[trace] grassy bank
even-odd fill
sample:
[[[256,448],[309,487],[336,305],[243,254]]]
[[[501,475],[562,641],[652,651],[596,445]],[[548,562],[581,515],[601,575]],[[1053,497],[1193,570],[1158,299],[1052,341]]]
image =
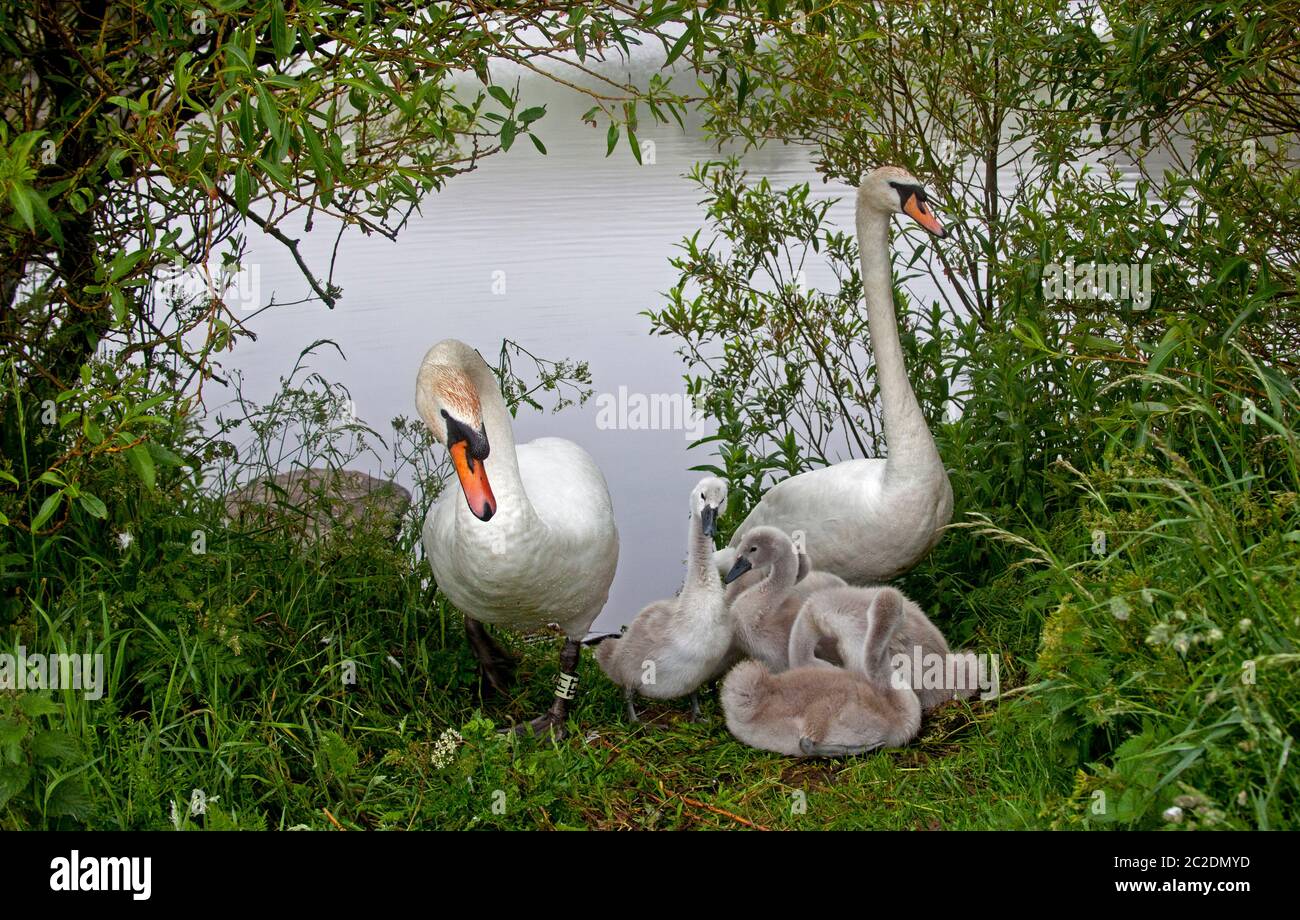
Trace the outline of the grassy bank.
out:
[[[950,704],[926,720],[921,737],[907,749],[842,761],[803,762],[747,749],[727,734],[714,693],[705,697],[705,722],[691,725],[684,705],[651,706],[645,726],[625,724],[620,695],[585,652],[573,734],[561,742],[500,737],[493,728],[540,712],[553,685],[558,636],[500,636],[521,659],[515,697],[483,699],[459,615],[439,596],[414,552],[415,514],[396,543],[383,531],[352,530],[304,546],[291,527],[244,531],[223,525],[224,508],[179,475],[152,495],[131,482],[133,521],[98,522],[97,544],[65,538],[47,550],[60,563],[27,587],[39,600],[8,627],[9,646],[96,651],[106,656],[109,678],[104,699],[89,702],[76,692],[4,695],[5,827],[198,828],[738,827],[932,828],[1173,827],[1165,809],[1182,808],[1181,826],[1270,827],[1294,825],[1295,773],[1284,766],[1298,705],[1294,676],[1299,599],[1295,501],[1174,478],[1150,465],[1117,463],[1110,472],[1082,478],[1062,469],[1062,508],[1048,532],[981,522],[955,529],[903,586],[929,608],[956,644],[999,654],[1004,699]],[[1094,533],[1108,527],[1111,552],[1095,553]],[[1254,683],[1242,683],[1244,660],[1255,660]],[[195,531],[209,533],[203,554],[194,552]],[[197,788],[206,813],[189,815]]]

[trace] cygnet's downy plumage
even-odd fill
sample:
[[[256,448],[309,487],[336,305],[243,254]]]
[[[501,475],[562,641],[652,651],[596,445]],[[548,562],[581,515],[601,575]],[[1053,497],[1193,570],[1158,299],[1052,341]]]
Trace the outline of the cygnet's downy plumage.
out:
[[[968,699],[977,692],[975,660],[971,653],[955,653],[967,657],[964,667],[957,672],[965,676],[966,687],[925,687],[925,670],[916,668],[915,664],[934,660],[926,657],[933,655],[946,662],[951,653],[945,637],[919,606],[896,589],[884,585],[852,589],[852,594],[837,595],[841,603],[820,605],[815,609],[823,624],[801,616],[791,629],[790,652],[803,657],[790,659],[788,667],[808,666],[823,661],[838,665],[838,660],[827,652],[825,642],[813,645],[809,636],[795,636],[796,632],[807,631],[822,637],[830,630],[841,636],[857,636],[859,642],[867,627],[867,612],[876,596],[882,592],[890,592],[900,598],[903,620],[891,639],[891,655],[904,655],[910,661],[911,674],[907,675],[925,713],[952,699]],[[832,616],[843,621],[832,628],[827,621]]]
[[[774,673],[789,668],[788,649],[791,629],[805,600],[818,590],[845,585],[841,579],[828,573],[812,571],[807,555],[796,553],[793,543],[785,533],[774,527],[758,527],[751,531],[738,548],[735,562],[723,580],[728,586],[761,572],[761,577],[731,601],[730,608],[734,628],[733,651],[740,656],[764,662]],[[838,662],[833,641],[822,642],[822,655]]]
[[[706,477],[692,490],[687,570],[684,586],[676,598],[652,603],[639,612],[622,636],[603,639],[594,654],[605,675],[625,690],[630,719],[638,719],[633,702],[636,693],[655,699],[672,699],[690,695],[693,716],[698,716],[697,688],[716,675],[732,643],[732,629],[720,577],[712,561],[713,541],[717,518],[726,509],[727,483],[715,477]]]
[[[904,621],[903,596],[890,588],[875,592],[868,602],[866,635],[856,628],[856,620],[839,614],[838,608],[862,603],[854,588],[832,588],[815,593],[805,604],[799,618],[806,625],[791,636],[791,660],[812,662],[775,675],[761,662],[745,661],[735,667],[724,682],[721,695],[728,728],[741,741],[757,748],[794,756],[844,756],[907,744],[919,731],[921,712],[917,696],[906,686],[897,686],[890,666],[891,640]],[[815,646],[824,636],[835,640],[846,667],[836,667],[814,656]]]

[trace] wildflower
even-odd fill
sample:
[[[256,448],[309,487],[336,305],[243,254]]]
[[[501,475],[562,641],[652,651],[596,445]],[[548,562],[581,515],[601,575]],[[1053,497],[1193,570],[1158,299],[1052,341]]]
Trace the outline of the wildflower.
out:
[[[128,532],[118,532],[116,536],[120,551],[125,552],[130,546],[134,539],[133,535]]]
[[[1166,809],[1162,815],[1166,821],[1176,824],[1182,823],[1184,813],[1181,807],[1175,805]]]
[[[1170,636],[1170,628],[1168,624],[1161,623],[1154,626],[1147,636],[1145,641],[1148,645],[1157,646],[1163,645],[1169,642]]]
[[[1218,628],[1213,626],[1206,634],[1206,641],[1211,642],[1217,642],[1223,638],[1223,632]]]
[[[456,729],[448,728],[441,735],[434,745],[431,760],[436,769],[444,769],[451,764],[454,759],[457,748],[463,739],[460,733]]]
[[[1243,618],[1238,623],[1238,628],[1241,633],[1244,634],[1248,632],[1253,624],[1253,621],[1249,618]]]
[[[1113,597],[1111,600],[1111,611],[1116,620],[1123,621],[1127,620],[1131,612],[1131,609],[1127,601],[1121,597]]]
[[[1180,632],[1173,639],[1172,644],[1175,650],[1181,655],[1185,655],[1189,649],[1191,644],[1187,633]]]

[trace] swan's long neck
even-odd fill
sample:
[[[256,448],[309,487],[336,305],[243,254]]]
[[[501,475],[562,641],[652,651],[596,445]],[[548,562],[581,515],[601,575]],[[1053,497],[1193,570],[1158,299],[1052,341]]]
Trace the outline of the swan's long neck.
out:
[[[500,392],[498,381],[486,364],[481,363],[470,372],[479,397],[482,419],[490,448],[488,456],[484,462],[488,479],[498,505],[498,513],[525,518],[535,518],[535,512],[525,490],[521,479],[512,422],[512,417]],[[468,513],[468,508],[462,503],[461,511]]]
[[[894,306],[890,241],[890,215],[859,206],[857,217],[861,270],[872,350],[881,397],[884,432],[887,449],[886,480],[896,480],[921,467],[940,463],[938,452],[907,375]]]
[[[701,593],[722,595],[723,590],[719,573],[713,559],[715,548],[711,537],[704,534],[699,515],[692,511],[689,524],[687,566],[687,573],[682,592],[683,596]]]

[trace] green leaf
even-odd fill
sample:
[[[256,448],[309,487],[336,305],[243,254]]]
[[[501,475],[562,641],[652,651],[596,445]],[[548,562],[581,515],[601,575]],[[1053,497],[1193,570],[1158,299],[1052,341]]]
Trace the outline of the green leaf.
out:
[[[269,134],[278,141],[281,135],[281,123],[278,111],[270,93],[263,84],[259,83],[255,86],[258,99],[258,111],[264,126]]]
[[[1162,370],[1181,342],[1182,335],[1181,330],[1178,326],[1171,326],[1167,331],[1161,343],[1150,359],[1146,371],[1153,374],[1158,373]]]
[[[32,753],[40,759],[60,761],[74,759],[79,755],[79,749],[76,740],[64,732],[53,730],[43,730],[35,733],[31,742]]]
[[[29,781],[31,769],[26,762],[14,763],[0,763],[0,808],[4,807],[12,798],[25,789]]]
[[[241,214],[247,215],[249,203],[251,199],[253,185],[252,178],[245,165],[241,164],[236,167],[234,188],[236,204]]]
[[[619,136],[619,129],[616,122],[611,122],[607,135],[607,150],[606,157],[611,155],[617,144]]]
[[[323,184],[331,184],[333,172],[318,133],[312,125],[305,120],[300,129],[307,144],[312,164],[317,176],[317,180]]]
[[[157,466],[178,467],[184,466],[185,461],[182,457],[164,446],[150,442],[146,445]]]
[[[526,109],[517,115],[517,119],[521,125],[526,126],[540,119],[546,114],[546,110],[545,106],[534,106]]]
[[[98,519],[106,519],[107,515],[107,509],[105,503],[97,497],[88,493],[82,493],[78,499],[81,505],[86,512]]]
[[[33,206],[30,196],[33,192],[24,185],[15,182],[10,189],[9,199],[15,210],[31,232],[35,232],[35,222]]]
[[[487,87],[487,91],[491,96],[508,110],[514,109],[514,102],[508,92],[499,86],[493,85]]]
[[[64,497],[64,490],[58,490],[45,499],[31,525],[33,531],[39,530],[55,513],[61,505]]]
[[[288,56],[292,48],[293,43],[286,24],[285,11],[281,0],[272,0],[270,28],[272,44],[277,56],[282,59]]]
[[[19,697],[19,705],[21,709],[28,717],[33,718],[50,715],[58,715],[61,711],[61,706],[48,695],[28,692]]]
[[[115,284],[132,271],[145,257],[149,253],[145,248],[128,253],[121,251],[114,257],[110,267],[108,281]]]
[[[535,147],[542,155],[547,155],[547,149],[541,140],[535,135],[530,133],[528,136]]]
[[[126,451],[128,463],[147,488],[151,490],[155,489],[156,477],[155,465],[152,457],[144,444],[137,444]]]
[[[634,131],[630,125],[627,127],[627,134],[628,142],[634,157],[638,164],[642,164],[642,157],[639,142]]]
[[[666,57],[664,70],[667,70],[667,65],[671,65],[683,52],[693,39],[695,34],[695,26],[692,22],[674,44]]]

